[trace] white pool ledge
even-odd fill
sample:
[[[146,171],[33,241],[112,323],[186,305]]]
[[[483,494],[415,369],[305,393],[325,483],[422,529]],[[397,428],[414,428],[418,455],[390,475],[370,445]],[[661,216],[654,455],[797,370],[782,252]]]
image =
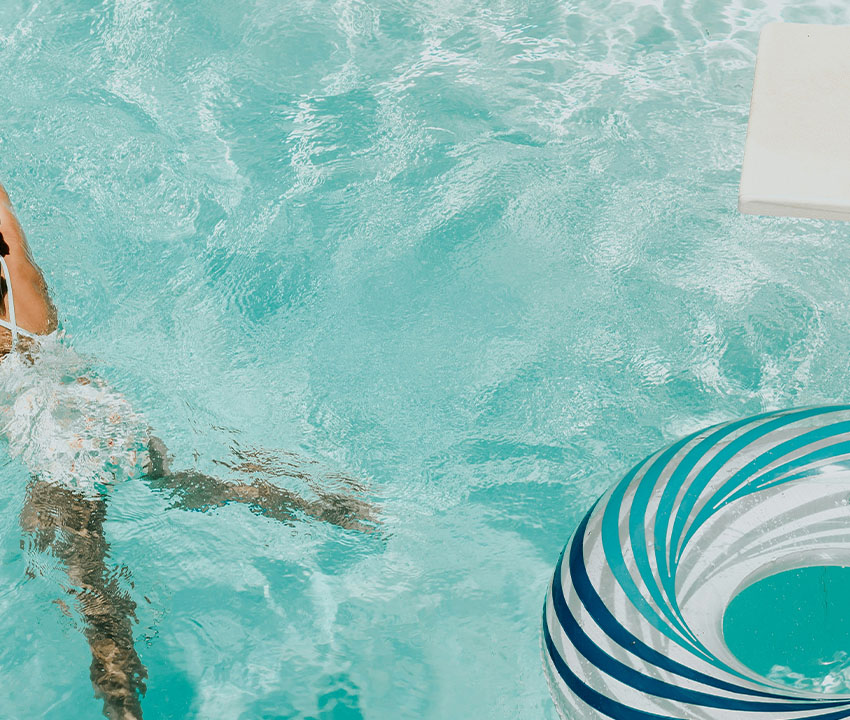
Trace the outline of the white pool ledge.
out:
[[[802,217],[835,220],[850,220],[850,27],[800,24],[772,24],[765,27],[760,37],[739,195],[739,210],[748,214]]]

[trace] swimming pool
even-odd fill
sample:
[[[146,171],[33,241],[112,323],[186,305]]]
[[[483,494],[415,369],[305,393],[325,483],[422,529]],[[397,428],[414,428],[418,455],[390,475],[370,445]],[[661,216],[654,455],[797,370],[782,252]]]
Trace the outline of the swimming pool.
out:
[[[758,31],[769,20],[850,23],[850,10],[841,2],[491,2],[451,3],[108,0],[76,3],[10,1],[0,6],[0,88],[7,102],[0,128],[0,168],[75,348],[142,413],[173,450],[175,466],[220,473],[237,448],[270,448],[329,484],[338,473],[364,481],[381,512],[383,534],[367,536],[307,520],[288,527],[233,505],[208,514],[180,512],[142,483],[122,483],[112,494],[107,529],[118,580],[137,603],[136,647],[149,672],[145,718],[556,718],[540,665],[539,620],[543,595],[562,544],[594,498],[639,459],[690,430],[765,409],[846,400],[850,336],[850,248],[845,225],[738,216],[736,198]],[[63,573],[54,560],[19,542],[27,470],[3,453],[4,492],[0,496],[1,715],[10,718],[96,718],[86,643],[75,610],[61,611]]]

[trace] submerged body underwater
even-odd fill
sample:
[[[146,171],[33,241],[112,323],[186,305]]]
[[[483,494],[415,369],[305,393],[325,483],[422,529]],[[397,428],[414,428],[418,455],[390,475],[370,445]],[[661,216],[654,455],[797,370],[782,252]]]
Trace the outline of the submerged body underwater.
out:
[[[61,588],[71,597],[54,601],[68,617],[73,603],[91,651],[90,676],[96,696],[103,700],[104,715],[112,720],[141,720],[147,670],[137,654],[133,637],[136,603],[115,576],[132,577],[130,569],[109,564],[110,548],[104,532],[110,493],[118,482],[136,479],[173,499],[171,507],[202,512],[234,503],[246,504],[254,513],[288,523],[307,518],[328,522],[345,529],[373,532],[378,528],[373,507],[350,493],[365,490],[361,483],[342,477],[349,493],[343,494],[312,484],[316,499],[307,499],[279,485],[280,478],[309,478],[291,452],[283,463],[266,451],[246,450],[236,453],[243,462],[226,466],[245,475],[244,480],[226,480],[192,470],[172,471],[166,446],[133,410],[125,398],[84,368],[83,361],[54,329],[44,336],[28,333],[25,341],[16,334],[27,331],[15,323],[13,287],[25,285],[24,273],[14,278],[3,261],[4,323],[8,323],[10,346],[0,362],[0,428],[7,439],[9,456],[22,460],[31,476],[20,518],[24,535],[20,548],[52,556],[67,573]],[[21,235],[2,250],[10,258],[26,246]],[[36,565],[29,565],[28,576],[41,574]],[[29,310],[19,294],[18,312]]]

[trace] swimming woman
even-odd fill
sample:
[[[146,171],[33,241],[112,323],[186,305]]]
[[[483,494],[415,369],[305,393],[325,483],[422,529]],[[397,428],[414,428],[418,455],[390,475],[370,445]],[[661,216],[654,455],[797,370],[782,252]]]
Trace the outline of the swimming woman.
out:
[[[27,540],[38,551],[50,550],[63,565],[70,581],[66,592],[73,596],[85,623],[85,633],[92,655],[90,675],[96,695],[104,701],[104,714],[111,720],[141,720],[146,672],[133,643],[134,601],[122,590],[106,562],[109,546],[104,535],[109,487],[119,479],[137,477],[168,496],[174,507],[204,511],[234,502],[247,504],[255,513],[290,522],[303,515],[350,529],[369,531],[375,527],[368,503],[351,496],[311,485],[317,499],[308,500],[269,481],[232,482],[193,471],[171,471],[166,448],[123,397],[81,366],[80,358],[57,337],[57,314],[42,273],[33,259],[4,187],[0,186],[0,303],[0,356],[0,427],[8,440],[8,453],[22,460],[32,475],[20,521]],[[262,473],[310,478],[298,469],[298,456],[288,455],[287,469],[270,467],[268,455],[240,450],[239,471],[252,477]],[[344,480],[354,492],[364,489],[355,480]]]

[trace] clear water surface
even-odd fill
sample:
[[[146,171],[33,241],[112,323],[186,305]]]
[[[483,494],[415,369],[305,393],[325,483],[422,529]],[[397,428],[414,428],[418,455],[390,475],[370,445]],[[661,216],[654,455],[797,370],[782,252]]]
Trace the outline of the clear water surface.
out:
[[[287,526],[234,505],[208,513],[180,512],[142,482],[125,483],[112,493],[107,527],[116,574],[138,605],[136,646],[149,671],[146,719],[554,719],[539,656],[539,620],[546,584],[566,537],[594,498],[638,459],[696,427],[773,408],[850,399],[850,237],[844,224],[741,217],[735,207],[758,30],[773,19],[850,24],[846,2],[553,0],[375,1],[206,0],[9,0],[0,5],[0,169],[52,289],[69,340],[169,443],[176,467],[218,472],[239,448],[264,448],[291,459],[321,482],[340,473],[361,480],[380,509],[384,534],[368,536],[308,520]],[[27,469],[3,451],[0,508],[0,713],[5,718],[94,718],[100,712],[88,676],[89,655],[77,614],[61,612],[63,573],[56,561],[19,542]]]

